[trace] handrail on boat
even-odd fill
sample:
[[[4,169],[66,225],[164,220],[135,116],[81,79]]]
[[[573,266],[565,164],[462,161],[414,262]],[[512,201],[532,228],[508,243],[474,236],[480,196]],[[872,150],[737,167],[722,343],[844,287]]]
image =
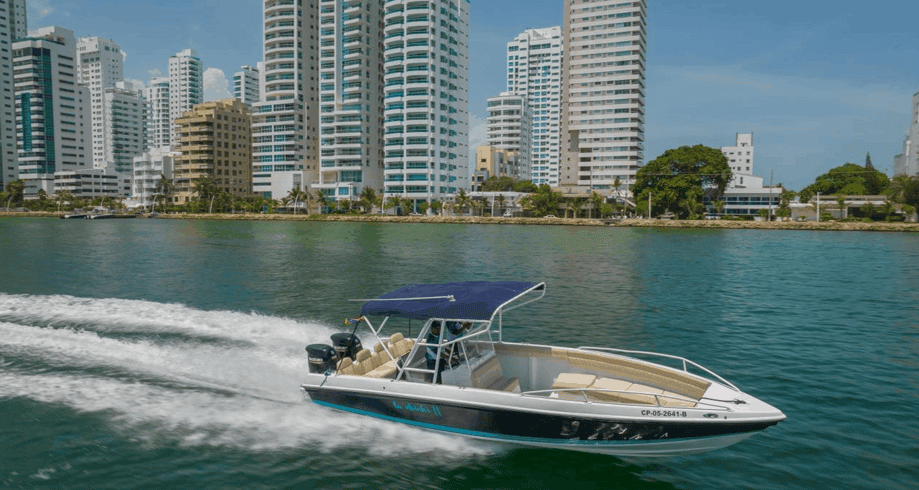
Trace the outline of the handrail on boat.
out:
[[[638,354],[652,356],[662,357],[671,359],[681,361],[683,365],[683,371],[688,373],[687,364],[694,366],[714,377],[723,384],[738,392],[742,392],[740,389],[719,375],[707,368],[695,362],[683,357],[660,353],[653,352],[629,350],[612,348],[583,346],[577,349],[600,351],[606,351],[615,353]]]
[[[730,411],[725,407],[711,404],[703,401],[681,396],[676,396],[635,391],[605,389],[601,388],[578,388],[538,390],[524,392],[520,395],[527,396],[540,396],[544,397],[553,393],[565,392],[576,393],[580,393],[586,403],[609,403],[631,405],[647,406],[649,404],[609,401],[594,399],[589,399],[588,392],[599,392],[649,396],[654,397],[656,404],[649,406],[665,407],[661,403],[661,397],[685,402],[690,402],[695,403],[695,407],[673,407],[667,406],[667,408],[675,410],[690,408],[710,410]],[[704,404],[704,408],[699,406]]]

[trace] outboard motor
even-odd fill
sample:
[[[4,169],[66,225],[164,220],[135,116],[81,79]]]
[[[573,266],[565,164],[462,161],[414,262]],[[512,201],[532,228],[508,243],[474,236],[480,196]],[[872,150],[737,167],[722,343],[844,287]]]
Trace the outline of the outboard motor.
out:
[[[323,374],[330,370],[334,370],[339,359],[335,349],[331,346],[324,344],[312,344],[305,347],[308,354],[309,367],[310,373],[314,373]]]
[[[345,357],[349,357],[353,360],[355,360],[358,352],[360,352],[363,348],[360,340],[356,335],[347,333],[337,333],[331,335],[332,344],[340,359],[344,359]]]

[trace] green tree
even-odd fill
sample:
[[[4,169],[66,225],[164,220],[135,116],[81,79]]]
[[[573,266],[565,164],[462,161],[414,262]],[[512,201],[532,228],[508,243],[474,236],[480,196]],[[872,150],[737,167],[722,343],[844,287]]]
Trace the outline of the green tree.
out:
[[[916,211],[916,207],[906,204],[901,206],[901,210],[903,213],[907,222],[912,222],[912,217]]]
[[[499,195],[495,196],[494,201],[496,203],[498,207],[499,213],[503,215],[505,211],[505,207],[507,202],[507,200],[503,194],[497,194]]]
[[[171,196],[174,191],[174,184],[172,180],[166,178],[162,173],[160,180],[156,182],[153,208],[155,209],[158,195],[163,197],[165,207],[165,202],[171,202]]]
[[[839,219],[844,219],[848,217],[847,209],[846,204],[846,196],[840,195],[836,199],[837,206],[839,210]]]
[[[887,194],[888,198],[897,203],[908,204],[915,207],[919,206],[919,177],[915,176],[898,175],[893,178]]]
[[[216,184],[214,178],[210,177],[202,177],[195,180],[194,183],[193,189],[199,201],[208,204],[208,213],[213,213],[213,204],[219,193],[219,189]]]
[[[652,203],[652,214],[661,214],[668,209],[683,218],[693,213],[696,208],[694,203],[701,203],[706,196],[721,196],[731,179],[732,174],[726,158],[720,150],[701,145],[685,146],[667,151],[657,158],[638,170],[632,190],[636,203],[643,203],[646,208],[650,192]]]
[[[377,196],[376,192],[373,188],[368,186],[363,189],[360,195],[359,204],[364,210],[367,214],[372,213],[373,207],[377,200]]]
[[[523,197],[520,202],[523,208],[538,216],[543,216],[556,213],[559,209],[562,201],[562,196],[560,192],[553,191],[547,184],[541,184],[536,192]]]
[[[7,211],[9,211],[12,202],[22,203],[23,199],[25,184],[23,180],[20,179],[9,182],[6,186],[7,198]]]
[[[326,195],[324,191],[318,190],[316,199],[319,209],[319,213],[322,214],[323,208],[327,208],[331,199]]]
[[[496,177],[498,176],[491,176],[483,182],[482,189],[485,192],[504,192],[511,191],[517,183],[513,178],[506,176]]]
[[[881,195],[886,194],[890,185],[890,179],[881,172],[850,163],[841,165],[816,178],[815,182],[800,191],[799,196],[801,202],[808,202],[818,192],[822,195],[833,195],[837,194],[850,195]]]
[[[602,218],[602,213],[600,212],[603,199],[597,192],[592,192],[589,198],[591,204],[589,218],[593,218],[593,211],[596,210],[598,211],[598,218]]]
[[[512,190],[519,193],[534,193],[538,191],[539,187],[531,181],[525,180],[523,181],[519,181],[515,183]]]
[[[401,199],[397,196],[392,196],[387,199],[386,204],[385,203],[386,208],[395,208],[399,207],[401,203]]]
[[[461,215],[465,215],[465,209],[471,207],[472,203],[472,199],[465,190],[461,188],[455,195],[455,200],[456,204],[459,209]]]

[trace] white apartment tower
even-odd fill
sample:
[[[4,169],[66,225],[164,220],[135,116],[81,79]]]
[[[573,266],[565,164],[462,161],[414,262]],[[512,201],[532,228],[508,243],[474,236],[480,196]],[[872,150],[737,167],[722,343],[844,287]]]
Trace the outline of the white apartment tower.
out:
[[[562,90],[562,157],[559,184],[587,186],[597,190],[612,190],[618,178],[623,191],[628,192],[644,156],[644,117],[646,32],[647,14],[646,0],[627,1],[615,0],[564,0],[564,45],[565,49]]]
[[[147,146],[146,136],[148,104],[143,95],[139,82],[135,84],[123,81],[115,84],[115,87],[105,89],[103,93],[103,115],[105,119],[104,140],[104,168],[122,174],[131,172],[133,168],[133,158],[146,152]],[[101,168],[95,164],[96,168]]]
[[[525,96],[529,102],[532,119],[530,159],[532,182],[536,184],[547,184],[556,188],[559,184],[562,64],[564,48],[561,26],[539,29],[529,29],[520,34],[507,45],[507,90],[512,93]]]
[[[195,106],[203,102],[203,66],[201,61],[197,56],[197,52],[192,49],[186,49],[170,57],[168,65],[169,95],[170,145],[175,145],[177,141],[176,131],[173,122]]]
[[[318,0],[263,0],[263,69],[260,73],[260,101],[253,105],[253,191],[266,197],[278,199],[285,196],[295,187],[306,187],[318,160],[319,105],[318,100]]]
[[[0,190],[5,190],[5,185],[17,179],[19,173],[17,161],[17,134],[13,74],[13,66],[12,54],[14,40],[27,36],[26,0],[0,0]]]
[[[258,68],[254,68],[247,65],[243,65],[240,70],[233,75],[233,97],[251,106],[259,101],[259,72]]]
[[[408,198],[416,202],[440,200],[455,193],[460,188],[469,188],[468,134],[469,50],[469,0],[388,0],[384,6],[384,112],[385,116],[384,171],[384,196]]]
[[[89,90],[77,82],[76,46],[73,31],[55,26],[29,31],[28,36],[14,42],[12,55],[15,68],[14,74],[17,132],[20,136],[18,155],[19,178],[26,181],[26,195],[32,197],[42,189],[50,196],[53,192],[54,172],[83,170],[91,166],[91,130],[89,110]]]
[[[313,186],[332,198],[353,200],[359,197],[364,188],[370,187],[379,193],[383,192],[383,90],[383,8],[379,5],[364,5],[358,0],[321,0],[320,5],[320,163],[318,183]]]
[[[155,77],[149,81],[149,86],[144,89],[144,97],[148,104],[147,131],[147,146],[149,149],[167,147],[171,145],[172,121],[170,117],[170,85],[168,77]]]
[[[722,147],[721,151],[728,161],[730,167],[734,175],[753,175],[754,150],[752,141],[753,133],[736,133],[736,139],[735,146],[726,147]]]
[[[114,88],[116,83],[124,81],[123,69],[125,54],[114,41],[97,37],[80,37],[77,42],[78,82],[88,87],[90,93],[92,133],[92,158],[94,168],[104,168],[108,165],[105,158],[107,141],[105,137],[107,120],[103,101],[105,89]]]
[[[487,105],[488,113],[486,138],[489,146],[515,154],[515,159],[514,175],[507,175],[517,180],[532,180],[531,171],[531,145],[530,138],[532,133],[531,122],[531,113],[525,96],[506,92],[498,96],[487,99]]]

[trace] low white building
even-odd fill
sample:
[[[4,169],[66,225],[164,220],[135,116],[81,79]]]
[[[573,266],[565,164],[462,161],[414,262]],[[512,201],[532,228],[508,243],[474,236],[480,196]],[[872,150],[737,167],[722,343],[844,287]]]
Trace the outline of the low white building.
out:
[[[59,171],[54,173],[54,194],[67,192],[78,198],[91,199],[99,197],[105,197],[116,199],[123,197],[121,179],[118,175],[109,173],[102,169],[92,169],[89,168],[75,171]]]
[[[737,133],[734,146],[722,147],[721,151],[727,159],[733,175],[732,179],[721,198],[716,197],[714,202],[706,198],[705,205],[711,209],[715,210],[717,200],[723,200],[724,204],[722,214],[735,216],[744,215],[758,215],[762,209],[773,216],[778,209],[783,188],[776,186],[765,186],[763,177],[753,175],[754,169],[754,150],[752,138],[752,133]]]
[[[173,179],[173,171],[174,159],[180,156],[180,152],[170,151],[170,147],[166,146],[148,151],[133,159],[133,173],[131,197],[128,207],[145,207],[152,206],[157,196],[157,185],[162,178]]]

